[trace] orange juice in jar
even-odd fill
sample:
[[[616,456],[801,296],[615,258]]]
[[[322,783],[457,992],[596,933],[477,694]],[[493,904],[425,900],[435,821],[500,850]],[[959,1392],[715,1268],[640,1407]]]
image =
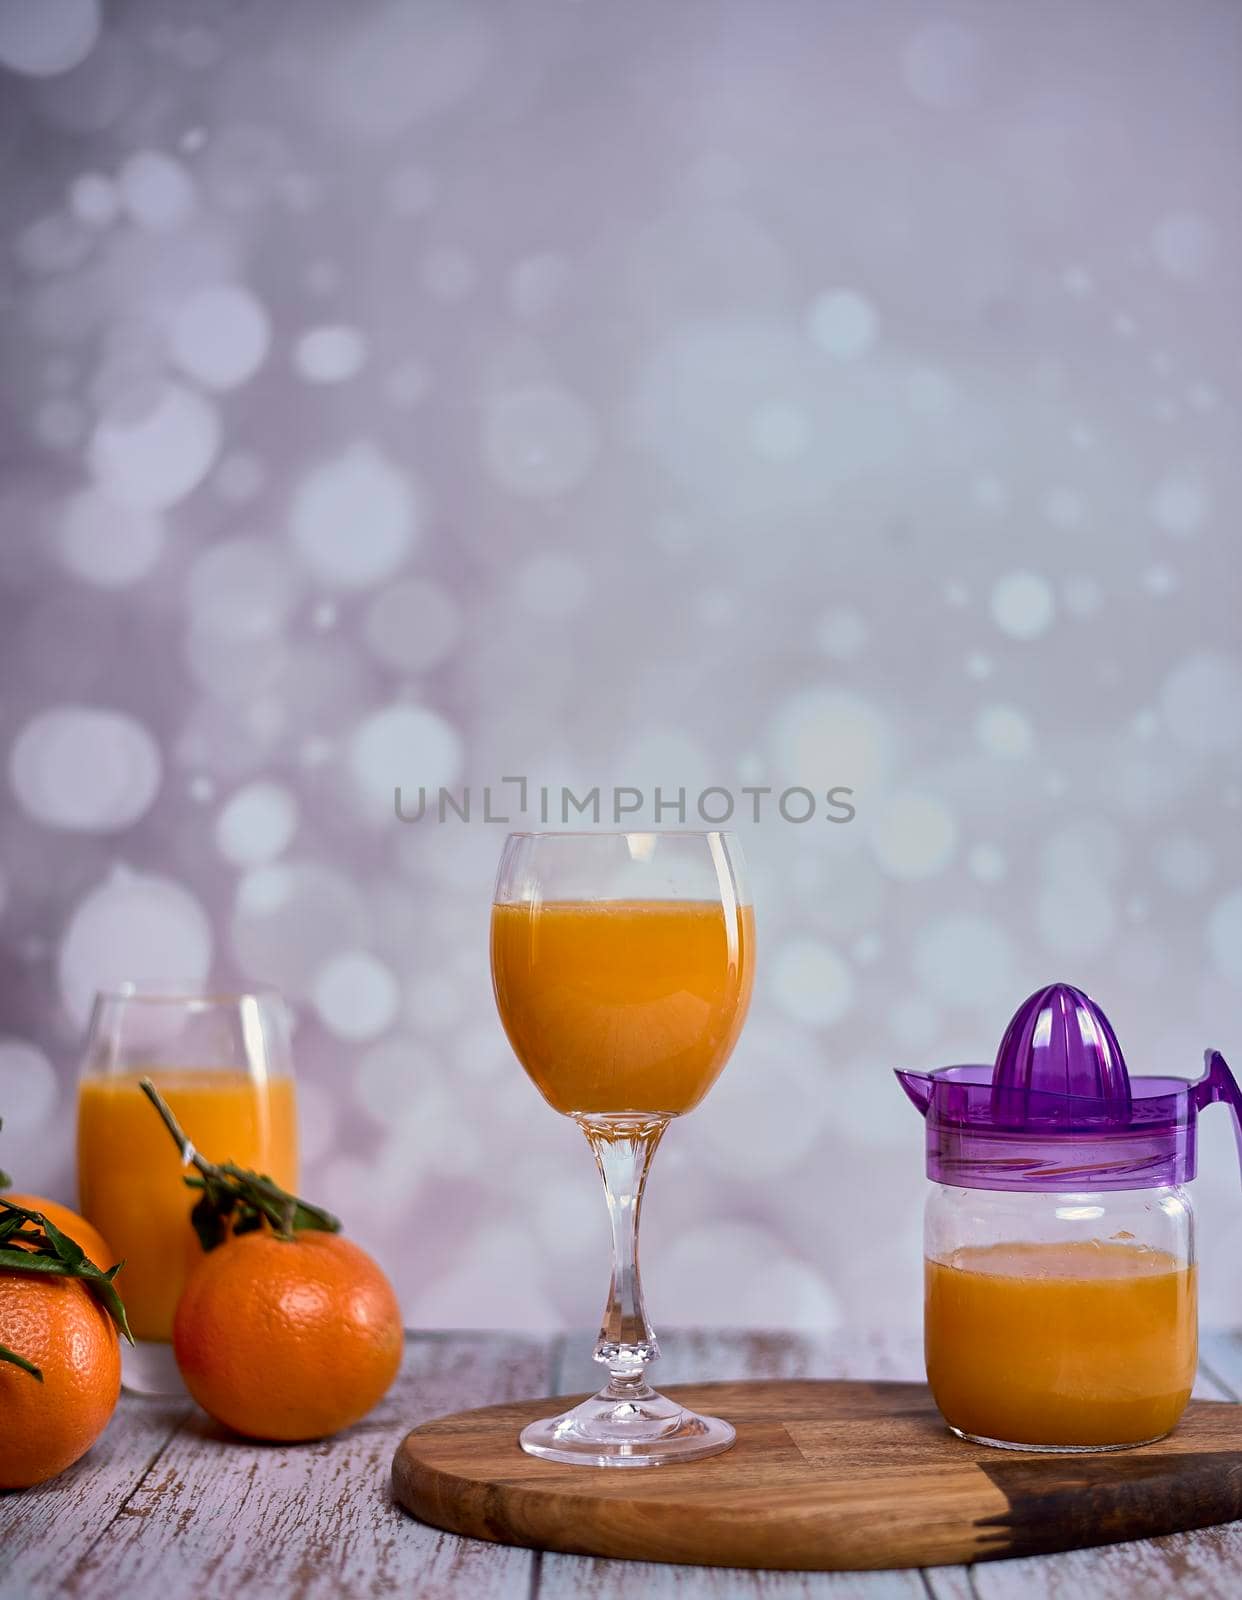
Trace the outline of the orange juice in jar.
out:
[[[1120,1241],[1081,1238],[962,1247],[925,1262],[925,1350],[929,1384],[937,1405],[952,1428],[962,1436],[1048,1448],[1088,1448],[1145,1442],[1162,1437],[1176,1425],[1190,1397],[1197,1364],[1196,1268],[1179,1252]],[[1181,1201],[1165,1190],[1156,1201],[1180,1207]],[[1120,1221],[1115,1204],[1109,1222]]]

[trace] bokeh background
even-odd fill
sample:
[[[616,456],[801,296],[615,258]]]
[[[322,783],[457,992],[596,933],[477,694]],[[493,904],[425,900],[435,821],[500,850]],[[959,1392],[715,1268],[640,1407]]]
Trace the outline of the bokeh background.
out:
[[[989,1058],[1016,1003],[1053,977],[1087,985],[1111,1014],[1134,1069],[1193,1074],[1208,1043],[1242,1058],[1242,671],[1238,639],[1242,7],[1225,0],[683,0],[352,3],[0,0],[1,747],[3,752],[1,1159],[27,1186],[72,1197],[73,1082],[92,989],[128,975],[275,980],[294,1003],[308,1192],[337,1209],[396,1277],[413,1323],[587,1325],[605,1290],[605,1222],[587,1149],[525,1081],[494,1018],[485,956],[488,898],[503,827],[395,821],[394,785],[489,783],[853,786],[855,822],[743,825],[761,928],[759,987],[742,1045],[710,1100],[665,1143],[650,1187],[646,1263],[658,1323],[918,1322],[922,1134],[889,1069]],[[1212,1113],[1204,1137],[1205,1315],[1242,1318],[1242,1196],[1225,1112]]]

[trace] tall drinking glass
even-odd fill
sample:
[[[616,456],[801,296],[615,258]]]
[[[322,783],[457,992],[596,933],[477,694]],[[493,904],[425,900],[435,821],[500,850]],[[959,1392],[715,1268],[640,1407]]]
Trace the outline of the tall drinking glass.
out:
[[[517,833],[508,838],[499,869],[491,927],[492,973],[499,1012],[514,1051],[549,1105],[578,1123],[592,1147],[604,1184],[613,1237],[613,1275],[594,1358],[608,1370],[609,1382],[597,1395],[562,1415],[532,1423],[519,1436],[523,1450],[553,1460],[602,1466],[652,1466],[714,1454],[734,1442],[734,1430],[726,1421],[693,1413],[649,1387],[644,1370],[660,1353],[643,1305],[638,1259],[639,1210],[652,1155],[670,1121],[696,1107],[714,1082],[733,1049],[746,1015],[753,978],[754,916],[744,881],[740,844],[728,833]]]
[[[128,983],[95,999],[79,1087],[77,1153],[80,1209],[126,1263],[117,1281],[138,1346],[124,1351],[126,1387],[146,1393],[175,1393],[180,1387],[170,1343],[175,1309],[187,1276],[201,1251],[189,1220],[196,1194],[182,1182],[187,1171],[158,1116],[139,1088],[140,1078],[150,1077],[200,1151],[211,1161],[231,1161],[271,1176],[281,1186],[296,1192],[298,1176],[296,1113],[287,1012],[275,990],[223,995]]]

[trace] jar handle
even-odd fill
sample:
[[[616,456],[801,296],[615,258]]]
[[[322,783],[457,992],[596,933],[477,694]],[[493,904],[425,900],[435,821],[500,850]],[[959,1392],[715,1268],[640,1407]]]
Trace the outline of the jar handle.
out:
[[[1232,1108],[1240,1168],[1242,1168],[1242,1090],[1222,1054],[1217,1050],[1208,1049],[1205,1053],[1205,1075],[1191,1085],[1192,1102],[1197,1112],[1216,1102],[1226,1102]]]

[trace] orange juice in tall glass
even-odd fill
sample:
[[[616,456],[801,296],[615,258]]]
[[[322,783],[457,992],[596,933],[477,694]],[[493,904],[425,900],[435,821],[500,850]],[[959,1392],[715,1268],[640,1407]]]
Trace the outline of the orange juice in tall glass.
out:
[[[139,1349],[127,1354],[126,1383],[131,1388],[162,1393],[175,1386],[168,1344],[177,1300],[200,1249],[189,1219],[196,1193],[183,1181],[188,1173],[157,1114],[138,1087],[142,1076],[151,1078],[197,1148],[211,1161],[228,1161],[267,1174],[285,1189],[296,1190],[298,1179],[296,1107],[285,1014],[278,995],[270,992],[226,996],[182,994],[130,985],[97,998],[77,1101],[79,1207],[126,1263],[117,1281]]]

